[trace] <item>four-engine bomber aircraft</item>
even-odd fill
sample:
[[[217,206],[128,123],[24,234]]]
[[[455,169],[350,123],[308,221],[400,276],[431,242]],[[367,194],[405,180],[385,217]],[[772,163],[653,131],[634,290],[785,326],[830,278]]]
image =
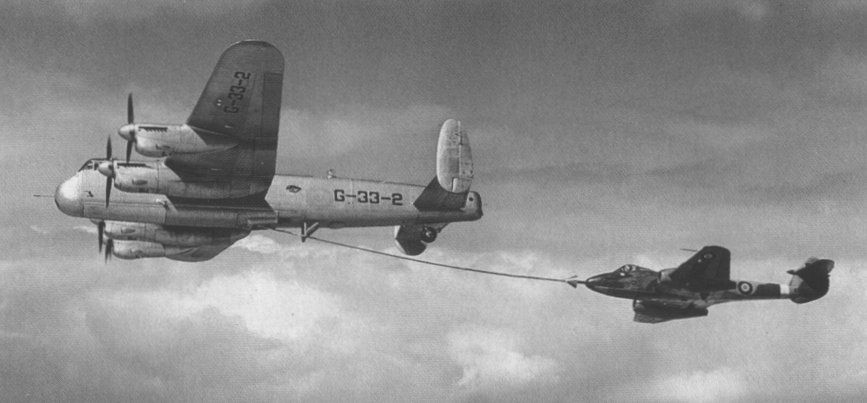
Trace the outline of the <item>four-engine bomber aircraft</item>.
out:
[[[258,41],[243,41],[230,46],[221,56],[186,124],[147,124],[134,122],[131,94],[128,100],[128,122],[117,133],[127,141],[126,161],[112,159],[110,136],[107,146],[107,157],[88,160],[75,175],[58,186],[54,196],[58,208],[67,215],[88,218],[97,224],[100,250],[105,243],[107,255],[127,259],[162,257],[185,261],[207,261],[254,230],[282,227],[300,227],[303,240],[319,228],[396,226],[395,241],[406,254],[419,255],[448,222],[478,220],[482,215],[480,196],[469,189],[473,175],[471,154],[467,134],[456,120],[446,120],[439,134],[436,175],[427,187],[372,180],[275,175],[276,152],[284,65],[283,55],[269,43]],[[142,162],[129,160],[133,148],[141,155],[160,159]]]
[[[634,265],[625,265],[613,272],[594,276],[585,281],[573,280],[566,281],[574,287],[583,282],[591,290],[616,297],[632,299],[636,322],[653,323],[708,315],[708,306],[724,302],[757,299],[789,299],[798,304],[813,301],[825,295],[829,288],[829,274],[835,265],[832,260],[809,258],[801,269],[788,271],[792,276],[789,285],[731,280],[729,276],[730,251],[720,246],[706,246],[679,267],[658,272]]]

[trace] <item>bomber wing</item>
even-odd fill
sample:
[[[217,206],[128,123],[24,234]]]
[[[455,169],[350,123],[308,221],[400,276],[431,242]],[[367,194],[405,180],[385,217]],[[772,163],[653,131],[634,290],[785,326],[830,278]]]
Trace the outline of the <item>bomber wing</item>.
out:
[[[691,290],[705,290],[726,289],[731,287],[732,283],[730,279],[730,252],[725,248],[718,246],[705,246],[688,260],[675,269],[668,273],[668,277],[673,283],[681,285]]]
[[[263,41],[243,41],[230,46],[221,56],[187,123],[204,138],[211,136],[224,136],[236,141],[238,145],[227,150],[201,154],[178,154],[167,157],[166,164],[180,175],[192,180],[213,181],[228,181],[249,183],[251,189],[267,189],[275,172],[276,156],[284,64],[283,55],[273,46]]]
[[[176,260],[190,262],[197,262],[209,260],[213,258],[231,245],[231,243],[216,243],[214,244],[204,245],[191,248],[179,254],[169,256],[169,258]]]

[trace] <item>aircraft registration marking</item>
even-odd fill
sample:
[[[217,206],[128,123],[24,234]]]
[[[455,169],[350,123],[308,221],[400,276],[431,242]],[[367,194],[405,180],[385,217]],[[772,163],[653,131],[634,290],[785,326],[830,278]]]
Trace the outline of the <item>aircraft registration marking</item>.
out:
[[[389,201],[392,205],[396,205],[400,206],[403,205],[403,195],[400,193],[392,193],[388,196],[382,195],[377,191],[372,191],[360,190],[353,194],[348,194],[342,189],[334,189],[334,202],[345,202],[349,199],[354,199],[359,203],[379,204],[383,201]]]
[[[244,96],[251,74],[250,72],[236,71],[233,76],[237,80],[234,85],[230,86],[229,93],[226,95],[229,100],[229,104],[223,107],[224,112],[229,113],[237,113],[240,109],[239,105]]]

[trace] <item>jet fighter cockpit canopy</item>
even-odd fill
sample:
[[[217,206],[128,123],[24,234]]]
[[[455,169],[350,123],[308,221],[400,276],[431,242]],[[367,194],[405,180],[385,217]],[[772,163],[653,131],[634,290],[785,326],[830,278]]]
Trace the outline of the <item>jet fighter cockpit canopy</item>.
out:
[[[622,266],[613,272],[621,277],[625,277],[629,275],[634,272],[645,271],[652,271],[646,268],[631,264],[627,264]]]

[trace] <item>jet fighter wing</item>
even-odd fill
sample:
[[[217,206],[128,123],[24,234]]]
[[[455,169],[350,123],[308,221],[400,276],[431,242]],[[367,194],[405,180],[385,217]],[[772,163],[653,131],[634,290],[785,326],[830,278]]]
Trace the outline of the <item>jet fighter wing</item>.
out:
[[[171,155],[165,160],[166,164],[180,175],[193,179],[200,178],[255,182],[256,185],[269,184],[274,175],[284,66],[283,55],[273,46],[263,41],[243,41],[230,46],[221,56],[187,123],[204,138],[208,136],[225,136],[237,141],[238,145],[227,150],[208,153]]]
[[[730,252],[725,248],[717,246],[706,246],[688,260],[672,271],[668,273],[670,280],[674,283],[682,285],[687,288],[693,290],[704,290],[723,289],[730,288],[731,284],[730,275]]]

